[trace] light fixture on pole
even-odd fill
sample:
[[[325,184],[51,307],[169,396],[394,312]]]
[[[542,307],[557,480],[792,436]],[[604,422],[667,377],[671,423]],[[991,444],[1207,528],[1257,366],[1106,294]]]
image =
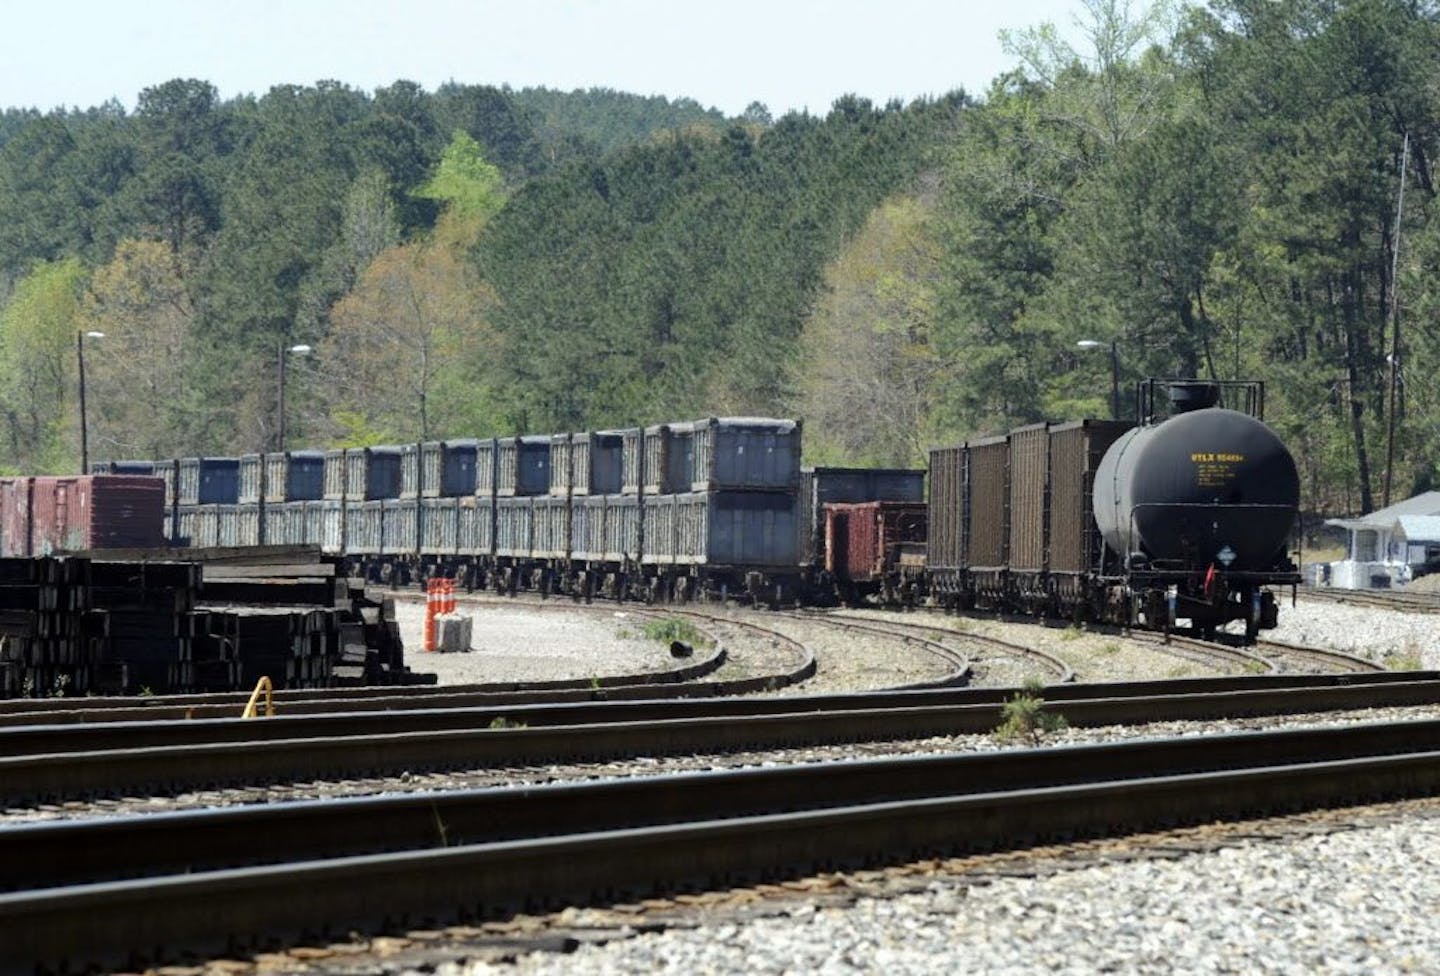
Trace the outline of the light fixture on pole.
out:
[[[1112,419],[1120,420],[1119,391],[1119,373],[1117,341],[1112,339],[1109,343],[1111,366],[1111,413]],[[1103,348],[1106,344],[1098,340],[1088,339],[1080,339],[1076,344],[1078,348],[1088,350]]]
[[[77,332],[77,355],[81,453],[81,475],[89,473],[88,442],[88,423],[86,401],[86,390],[84,348],[85,338],[100,339],[105,338],[105,332],[93,331]]]
[[[307,355],[313,351],[312,346],[305,344],[301,344],[285,347],[283,341],[279,344],[277,362],[278,378],[277,382],[278,392],[277,411],[278,415],[277,428],[277,450],[284,452],[286,443],[285,384],[287,354],[302,355]]]

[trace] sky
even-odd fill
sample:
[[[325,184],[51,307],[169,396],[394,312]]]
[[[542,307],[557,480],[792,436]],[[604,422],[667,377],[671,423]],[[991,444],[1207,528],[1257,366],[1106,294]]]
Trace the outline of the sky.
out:
[[[941,94],[959,87],[980,96],[996,76],[1014,65],[996,36],[1001,29],[1023,29],[1049,21],[1068,34],[1083,6],[1076,0],[510,0],[0,0],[0,108],[93,107],[113,98],[131,110],[141,89],[175,78],[196,78],[214,83],[222,98],[264,93],[273,85],[335,80],[367,92],[405,78],[431,91],[445,82],[562,89],[605,87],[638,94],[689,98],[733,116],[760,100],[777,116],[793,109],[823,115],[837,96],[853,92],[877,102]]]

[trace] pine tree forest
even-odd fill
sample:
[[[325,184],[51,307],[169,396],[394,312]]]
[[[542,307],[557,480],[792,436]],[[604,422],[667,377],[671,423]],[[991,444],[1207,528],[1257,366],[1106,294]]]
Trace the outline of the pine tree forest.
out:
[[[83,353],[91,459],[157,458],[620,427],[707,416],[770,415],[804,419],[806,463],[923,466],[929,448],[1036,421],[1129,415],[1135,381],[1154,375],[1264,380],[1267,417],[1296,455],[1307,513],[1358,514],[1440,484],[1440,226],[1433,164],[1440,152],[1440,6],[1433,0],[1215,0],[1206,6],[1085,0],[1081,40],[1068,43],[1044,25],[1006,36],[1018,67],[983,90],[885,106],[842,95],[825,114],[774,117],[758,102],[736,119],[683,99],[446,84],[433,93],[403,79],[369,94],[332,81],[224,101],[205,79],[172,79],[141,91],[132,112],[115,103],[57,112],[0,110],[0,471],[70,473],[80,468],[79,365]]]

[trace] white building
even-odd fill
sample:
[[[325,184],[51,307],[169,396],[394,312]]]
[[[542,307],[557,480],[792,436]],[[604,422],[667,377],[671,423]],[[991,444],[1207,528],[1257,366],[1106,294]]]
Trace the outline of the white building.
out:
[[[1322,565],[1317,584],[1352,589],[1385,588],[1404,585],[1416,576],[1440,568],[1440,491],[1430,491],[1358,518],[1327,520],[1326,524],[1346,529],[1347,535],[1347,559]]]

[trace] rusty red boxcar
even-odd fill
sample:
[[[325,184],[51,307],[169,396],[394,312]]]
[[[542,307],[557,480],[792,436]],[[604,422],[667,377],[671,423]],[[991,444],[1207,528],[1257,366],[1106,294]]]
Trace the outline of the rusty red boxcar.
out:
[[[0,478],[0,556],[36,556],[97,549],[158,547],[164,544],[162,529],[165,513],[165,481],[159,477],[88,475]]]
[[[927,507],[923,502],[872,501],[860,503],[829,503],[825,504],[826,544],[825,570],[835,579],[841,598],[854,603],[871,594],[878,594],[886,601],[906,599],[906,589],[921,575],[928,528]]]

